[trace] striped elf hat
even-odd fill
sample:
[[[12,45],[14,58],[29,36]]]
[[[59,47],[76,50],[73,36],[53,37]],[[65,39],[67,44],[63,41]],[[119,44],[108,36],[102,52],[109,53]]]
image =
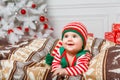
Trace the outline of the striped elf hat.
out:
[[[83,42],[83,50],[86,44],[87,37],[87,33],[88,35],[86,27],[81,23],[79,22],[72,22],[68,24],[63,28],[62,33],[62,40],[64,35],[66,32],[75,32],[76,33],[82,38]]]

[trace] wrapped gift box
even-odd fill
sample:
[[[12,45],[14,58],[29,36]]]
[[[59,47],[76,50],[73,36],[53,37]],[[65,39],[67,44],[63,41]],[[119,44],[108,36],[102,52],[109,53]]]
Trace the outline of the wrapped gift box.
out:
[[[94,37],[94,34],[92,33],[88,33],[88,36]]]
[[[120,44],[120,23],[114,23],[112,26],[112,31],[110,32],[105,32],[105,39],[116,43],[119,44]]]
[[[108,40],[114,42],[115,42],[115,34],[112,32],[105,32],[105,36],[104,36],[106,40]]]
[[[120,44],[120,23],[114,23],[112,27],[112,32],[116,33],[115,34],[115,43]]]
[[[118,44],[120,44],[120,32],[118,32],[115,37],[115,42]]]
[[[115,32],[120,32],[120,22],[119,24],[115,24],[115,22],[112,26],[112,31]]]

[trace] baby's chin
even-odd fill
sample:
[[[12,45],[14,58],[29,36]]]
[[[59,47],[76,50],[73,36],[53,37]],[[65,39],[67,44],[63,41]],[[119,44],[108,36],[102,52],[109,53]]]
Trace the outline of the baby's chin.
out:
[[[66,50],[69,52],[75,53],[80,51],[82,49],[78,49],[75,47],[69,47],[71,46],[68,47],[67,45]]]
[[[75,49],[71,48],[67,49],[66,50],[71,53],[75,53],[77,51]]]
[[[71,51],[75,49],[73,46],[68,46],[65,48],[69,51]]]

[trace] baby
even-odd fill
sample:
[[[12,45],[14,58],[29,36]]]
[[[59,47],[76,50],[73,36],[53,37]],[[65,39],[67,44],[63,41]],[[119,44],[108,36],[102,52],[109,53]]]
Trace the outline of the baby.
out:
[[[74,76],[79,75],[87,71],[89,64],[90,58],[91,60],[91,55],[88,50],[84,50],[86,44],[87,36],[87,30],[83,24],[79,22],[72,22],[68,24],[63,28],[62,33],[62,46],[56,50],[55,49],[54,56],[52,56],[54,54],[51,54],[52,57],[53,59],[52,63],[51,63],[53,75],[51,76],[60,75],[65,75]],[[46,58],[47,60],[47,57]],[[46,62],[47,64],[47,61]]]

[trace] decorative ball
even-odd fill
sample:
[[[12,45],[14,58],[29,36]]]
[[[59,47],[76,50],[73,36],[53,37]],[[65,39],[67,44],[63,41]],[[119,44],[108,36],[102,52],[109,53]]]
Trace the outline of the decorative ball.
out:
[[[35,24],[38,24],[38,21],[34,21]]]
[[[29,27],[25,28],[25,32],[29,32],[29,28],[27,28]]]
[[[15,15],[17,15],[18,14],[16,10]]]
[[[48,24],[45,23],[44,25],[44,29],[47,29],[48,28]]]
[[[42,22],[46,21],[45,20],[45,17],[44,16],[40,16],[39,20]]]
[[[0,15],[0,20],[1,22],[2,18]]]
[[[37,38],[37,35],[34,35],[34,38]]]
[[[15,32],[11,29],[10,29],[6,32],[9,34],[13,32]]]
[[[25,9],[21,9],[21,14],[25,15],[26,14],[26,10]]]
[[[44,11],[46,14],[48,10],[47,9],[46,7],[44,10]]]
[[[17,29],[22,30],[22,27],[20,26],[18,26]]]
[[[50,30],[54,30],[51,26]]]
[[[31,7],[34,8],[36,8],[36,4],[33,3]]]

